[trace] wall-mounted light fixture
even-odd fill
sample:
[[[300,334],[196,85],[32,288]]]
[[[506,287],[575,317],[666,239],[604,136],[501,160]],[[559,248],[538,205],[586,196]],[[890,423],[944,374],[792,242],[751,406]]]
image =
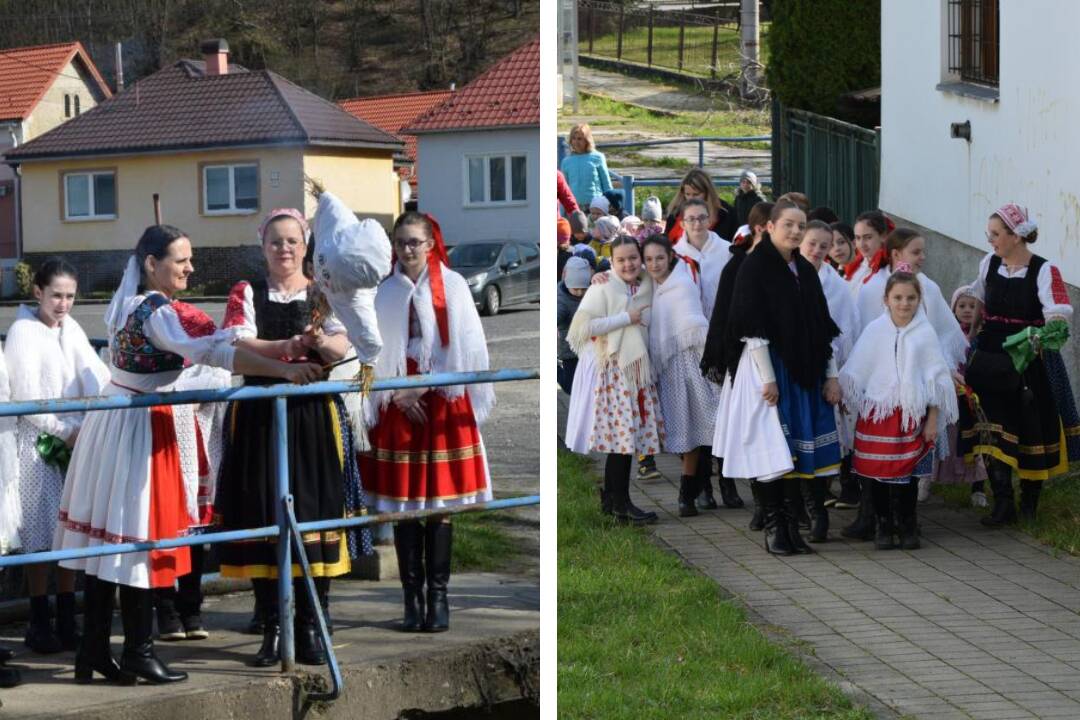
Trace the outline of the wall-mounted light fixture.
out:
[[[970,143],[971,141],[971,125],[970,121],[965,121],[961,123],[950,123],[950,137],[954,139],[963,139]]]

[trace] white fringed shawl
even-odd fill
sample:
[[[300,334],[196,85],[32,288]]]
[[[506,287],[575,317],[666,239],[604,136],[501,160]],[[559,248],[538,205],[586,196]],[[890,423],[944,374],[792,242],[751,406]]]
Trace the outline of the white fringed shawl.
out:
[[[425,266],[415,285],[401,270],[400,265],[395,264],[393,273],[379,286],[375,301],[375,308],[383,346],[375,366],[375,379],[399,377],[407,375],[407,357],[415,360],[421,373],[485,371],[489,369],[489,356],[483,328],[467,283],[462,276],[443,265],[442,270],[448,312],[449,344],[442,346],[434,309],[428,271]],[[477,424],[484,423],[495,403],[495,394],[491,383],[447,386],[432,389],[450,399],[458,398],[468,391]],[[390,402],[392,392],[375,392],[365,417],[369,429],[377,423],[379,414]],[[410,307],[415,309],[421,332],[420,337],[409,340]]]
[[[837,271],[828,262],[823,262],[818,272],[830,315],[842,333],[833,340],[834,357],[838,366],[842,366],[853,348],[859,330],[859,320],[854,301],[851,295],[849,285]]]
[[[922,291],[921,305],[940,343],[941,349],[950,370],[955,370],[965,362],[968,345],[968,341],[949,305],[936,282],[921,272],[917,275]],[[890,275],[888,268],[883,268],[864,284],[860,286],[857,297],[857,307],[861,327],[865,328],[876,318],[885,313],[884,296],[886,283]]]
[[[633,393],[653,382],[653,373],[649,358],[648,343],[643,326],[633,325],[617,328],[601,336],[593,337],[590,328],[592,320],[610,317],[635,309],[645,309],[651,305],[653,293],[653,283],[647,275],[642,277],[635,293],[631,296],[628,284],[612,272],[607,283],[591,285],[585,294],[572,321],[566,338],[568,343],[577,355],[581,356],[590,342],[594,343],[595,352],[602,369],[614,363],[618,366],[625,387]]]
[[[680,260],[664,282],[654,288],[649,325],[649,358],[656,373],[662,373],[676,356],[688,351],[694,351],[696,365],[701,356],[710,324],[703,313],[700,294],[686,263]]]
[[[888,313],[878,317],[864,329],[839,376],[845,406],[853,412],[872,421],[884,420],[899,408],[904,430],[914,428],[925,415],[929,406],[938,407],[938,436],[944,431],[946,425],[956,421],[958,413],[955,385],[932,327],[920,307],[910,324],[897,329]]]

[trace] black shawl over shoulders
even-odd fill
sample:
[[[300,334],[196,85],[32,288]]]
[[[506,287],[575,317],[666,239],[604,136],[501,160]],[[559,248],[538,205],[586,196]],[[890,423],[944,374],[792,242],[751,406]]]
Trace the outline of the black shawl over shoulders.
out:
[[[700,367],[703,375],[712,382],[722,384],[726,366],[724,355],[724,334],[737,274],[739,269],[749,253],[750,243],[731,246],[731,257],[722,270],[720,278]]]
[[[829,360],[832,356],[831,340],[841,332],[831,318],[817,272],[811,263],[796,252],[795,258],[798,280],[767,236],[738,267],[724,320],[722,342],[719,349],[723,369],[734,377],[744,346],[741,338],[758,337],[766,339],[777,353],[794,381],[805,389],[814,389],[824,378]],[[705,354],[715,351],[708,345]]]

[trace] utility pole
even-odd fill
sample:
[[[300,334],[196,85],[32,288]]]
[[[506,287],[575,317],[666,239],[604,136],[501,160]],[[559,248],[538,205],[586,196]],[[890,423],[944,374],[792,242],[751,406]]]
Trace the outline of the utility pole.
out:
[[[759,0],[741,0],[740,32],[741,78],[741,94],[744,99],[756,95],[758,86],[759,50]]]

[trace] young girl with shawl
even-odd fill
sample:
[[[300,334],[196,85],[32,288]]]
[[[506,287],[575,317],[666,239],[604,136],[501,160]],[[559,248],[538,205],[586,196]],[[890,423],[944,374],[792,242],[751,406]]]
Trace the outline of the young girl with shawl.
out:
[[[868,211],[859,215],[854,225],[856,257],[844,267],[844,277],[848,281],[851,294],[857,295],[860,285],[887,263],[888,257],[884,247],[886,235],[894,229],[892,221],[879,211]]]
[[[64,549],[178,537],[198,521],[198,453],[185,451],[180,441],[186,427],[195,428],[192,405],[180,405],[90,412],[84,422],[68,468],[53,548]],[[191,244],[184,232],[167,225],[155,225],[146,229],[126,267],[122,281],[105,314],[111,357],[111,381],[104,394],[129,395],[172,391],[186,364],[206,364],[250,374],[277,377],[293,382],[307,382],[318,376],[319,366],[308,364],[288,365],[234,347],[235,331],[217,329],[211,319],[197,308],[173,299],[175,293],[185,288],[193,270]],[[154,654],[152,639],[153,613],[151,588],[168,587],[190,570],[190,554],[187,547],[62,561],[61,567],[86,570],[86,608],[83,641],[76,656],[75,681],[88,682],[96,671],[112,681],[131,684],[138,677],[154,683],[183,681],[187,674],[170,670]],[[110,653],[109,640],[116,583],[119,587],[125,642],[119,666]]]
[[[840,397],[831,345],[839,330],[831,318],[816,269],[797,252],[805,225],[805,213],[791,201],[777,201],[771,214],[765,238],[743,262],[736,278],[725,323],[721,359],[725,379],[718,412],[713,452],[724,457],[724,475],[757,479],[765,516],[766,548],[772,554],[812,553],[799,534],[797,509],[802,502],[799,479],[835,475],[839,467],[840,453],[833,407]]]
[[[16,439],[16,417],[2,417],[0,421],[0,556],[18,548],[19,544],[18,529],[21,522],[21,508],[19,500],[19,474],[18,453]],[[17,669],[7,667],[5,663],[14,658],[15,653],[7,647],[0,647],[0,687],[7,688],[13,687],[21,683],[21,674]],[[9,379],[4,354],[0,351],[0,403],[10,402]]]
[[[450,507],[487,501],[494,497],[480,427],[496,403],[491,383],[430,388],[419,388],[373,393],[367,412],[370,451],[360,455],[361,475],[378,512],[389,512]],[[383,347],[375,367],[375,378],[391,378],[417,374],[488,371],[489,359],[484,331],[465,278],[449,268],[440,228],[432,217],[409,211],[398,218],[393,229],[394,262],[392,272],[378,288],[375,305]],[[450,575],[452,528],[448,517],[434,517],[421,522],[396,523],[394,533],[404,600],[404,632],[443,632],[449,628],[448,584]]]
[[[660,407],[648,351],[649,307],[652,301],[653,281],[642,270],[641,252],[636,240],[628,236],[620,236],[613,242],[612,269],[608,282],[595,284],[588,289],[570,326],[567,341],[580,358],[574,381],[577,390],[571,397],[565,436],[568,448],[575,453],[603,452],[607,454],[602,495],[604,507],[610,506],[617,521],[641,525],[656,521],[656,514],[639,509],[631,502],[629,494],[631,464],[635,453],[652,455],[660,451],[663,435]]]
[[[45,262],[32,278],[37,307],[20,306],[14,323],[8,331],[5,352],[11,380],[11,398],[15,401],[100,395],[109,378],[109,371],[95,352],[78,322],[70,314],[77,289],[76,270],[58,257]],[[81,413],[25,415],[18,419],[19,496],[21,503],[20,545],[23,552],[50,551],[56,528],[66,466],[85,416]],[[47,590],[51,564],[37,564],[25,568],[31,603],[31,618],[24,643],[37,653],[47,654],[76,649],[78,642],[75,620],[75,572],[58,568],[56,575],[56,628],[52,628]]]
[[[957,419],[956,393],[951,370],[942,353],[938,339],[921,306],[919,280],[902,264],[887,282],[883,296],[889,312],[875,319],[864,329],[840,375],[845,404],[857,415],[852,472],[873,482],[873,502],[876,518],[876,548],[885,549],[895,548],[894,534],[898,534],[903,549],[918,549],[919,543],[916,513],[918,484],[917,477],[931,473],[935,440],[944,433],[946,425]],[[895,495],[900,528],[894,528],[891,500]]]
[[[676,257],[666,236],[658,234],[646,239],[642,247],[646,269],[655,284],[648,328],[649,358],[656,375],[660,405],[665,423],[664,452],[683,455],[679,497],[679,516],[684,517],[698,515],[695,500],[699,492],[698,477],[711,472],[712,457],[709,450],[718,401],[718,388],[703,377],[698,367],[709,325],[702,311],[699,292],[687,264]]]

